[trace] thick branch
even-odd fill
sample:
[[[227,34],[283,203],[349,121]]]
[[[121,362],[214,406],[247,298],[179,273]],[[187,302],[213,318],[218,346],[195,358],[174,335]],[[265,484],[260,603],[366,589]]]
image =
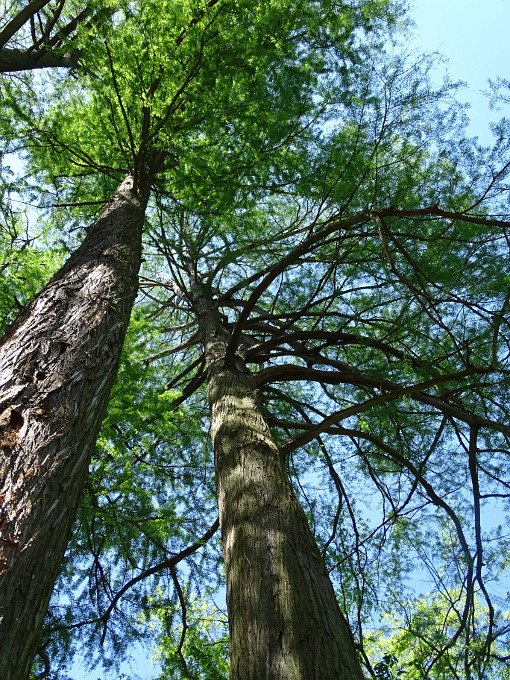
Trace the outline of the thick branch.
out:
[[[62,55],[58,55],[45,51],[34,53],[19,49],[4,49],[0,49],[0,72],[15,72],[47,68],[77,68],[80,52],[77,50]]]
[[[378,340],[350,333],[339,331],[327,331],[317,330],[307,331],[298,330],[288,333],[276,334],[268,339],[253,346],[247,352],[247,358],[250,359],[250,355],[258,355],[261,351],[287,344],[293,346],[293,342],[306,341],[324,341],[324,344],[329,346],[358,345],[372,347],[378,349],[385,353],[407,362],[416,368],[430,368],[430,364],[404,352],[395,348],[388,344]]]
[[[444,401],[439,397],[427,394],[423,390],[441,383],[463,379],[473,372],[468,370],[445,376],[441,376],[409,386],[402,386],[368,376],[351,374],[342,380],[342,374],[338,373],[338,378],[331,384],[346,382],[351,383],[356,379],[355,384],[373,385],[375,387],[383,387],[390,390],[381,395],[333,413],[307,432],[283,443],[280,447],[280,451],[283,455],[287,455],[295,449],[305,445],[332,426],[347,418],[406,395],[435,408],[448,415],[474,426],[489,428],[510,436],[510,427],[477,415],[457,406]],[[301,373],[301,380],[305,372],[309,375],[316,373],[321,375],[321,381],[325,382],[323,374],[331,373],[331,382],[335,373],[330,371],[317,371],[300,367],[290,367],[297,368]],[[288,369],[285,380],[298,379],[290,377],[294,371]],[[267,372],[281,367],[272,367],[261,372],[267,376]]]

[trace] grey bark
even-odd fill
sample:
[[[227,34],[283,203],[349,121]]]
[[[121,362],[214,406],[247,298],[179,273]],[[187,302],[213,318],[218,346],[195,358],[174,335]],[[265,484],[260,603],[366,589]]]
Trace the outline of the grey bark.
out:
[[[208,369],[208,395],[211,412],[211,431],[214,447],[219,510],[226,573],[231,653],[231,680],[359,680],[363,677],[349,625],[340,611],[333,588],[304,512],[295,496],[281,456],[265,421],[257,387],[242,358],[238,355],[233,366],[225,366],[225,355],[229,337],[211,298],[199,283],[192,287],[192,297],[199,320]]]
[[[0,341],[0,679],[5,680],[24,680],[28,677],[37,648],[42,623],[74,521],[79,497],[117,368],[128,322],[137,289],[141,250],[141,235],[148,189],[141,195],[134,190],[132,177],[127,177],[109,202],[100,217],[89,229],[84,241]]]

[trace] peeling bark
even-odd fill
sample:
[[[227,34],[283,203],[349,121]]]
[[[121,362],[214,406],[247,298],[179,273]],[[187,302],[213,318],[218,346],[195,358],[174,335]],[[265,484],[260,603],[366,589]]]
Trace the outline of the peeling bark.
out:
[[[38,643],[42,623],[74,521],[79,497],[115,376],[137,287],[141,252],[141,234],[149,188],[142,196],[133,189],[133,180],[129,176],[122,183],[88,233],[82,244],[0,340],[0,584],[0,677],[4,680],[24,680],[28,677]]]
[[[237,354],[234,366],[224,366],[229,337],[212,299],[198,283],[191,291],[201,330],[208,370],[208,395],[211,411],[211,430],[215,453],[216,479],[227,583],[227,601],[229,614],[232,680],[359,680],[363,677],[349,626],[339,608],[333,588],[304,512],[294,494],[281,456],[264,419],[257,387],[242,358]]]

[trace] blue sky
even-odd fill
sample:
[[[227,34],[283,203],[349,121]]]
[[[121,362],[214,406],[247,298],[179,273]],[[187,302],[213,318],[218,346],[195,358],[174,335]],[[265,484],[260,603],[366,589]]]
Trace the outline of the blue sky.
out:
[[[508,36],[510,21],[510,2],[505,0],[423,0],[410,0],[412,16],[416,24],[414,44],[419,51],[437,51],[443,54],[448,61],[446,65],[453,81],[463,80],[469,86],[461,92],[459,97],[462,101],[470,103],[469,115],[471,122],[469,129],[470,134],[478,137],[482,143],[490,143],[491,137],[488,127],[489,121],[497,119],[503,113],[489,111],[488,101],[480,92],[487,89],[487,80],[499,77],[510,78],[510,42]]]
[[[496,119],[504,113],[490,111],[487,99],[481,94],[487,87],[488,78],[510,77],[510,42],[508,35],[510,24],[510,0],[424,0],[410,0],[412,17],[416,23],[415,34],[411,47],[418,52],[440,52],[449,61],[436,71],[440,80],[446,68],[453,81],[462,80],[468,85],[460,94],[461,101],[470,103],[469,116],[471,120],[469,135],[478,136],[482,143],[490,143],[489,121]],[[129,678],[139,677],[148,680],[157,675],[148,658],[141,653],[135,660],[132,668],[123,669]],[[112,676],[104,675],[100,669],[87,674],[76,665],[70,674],[73,680],[109,680]]]

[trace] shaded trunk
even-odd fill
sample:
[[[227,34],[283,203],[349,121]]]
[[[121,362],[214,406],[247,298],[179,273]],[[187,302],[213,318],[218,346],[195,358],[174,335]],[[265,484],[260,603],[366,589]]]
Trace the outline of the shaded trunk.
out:
[[[191,292],[199,319],[208,367],[208,394],[211,411],[211,430],[215,453],[216,479],[226,573],[231,652],[231,680],[359,680],[363,677],[349,626],[339,608],[328,574],[304,513],[294,494],[281,456],[272,438],[262,413],[260,395],[241,357],[236,357],[236,366],[225,367],[224,360],[228,337],[213,302],[198,284]]]
[[[134,191],[132,177],[127,177],[120,186],[97,221],[91,226],[82,244],[29,306],[0,341],[0,443],[2,454],[0,461],[0,679],[5,680],[26,680],[36,652],[42,623],[75,517],[79,497],[115,376],[137,287],[141,252],[141,236],[148,191],[142,197]]]

